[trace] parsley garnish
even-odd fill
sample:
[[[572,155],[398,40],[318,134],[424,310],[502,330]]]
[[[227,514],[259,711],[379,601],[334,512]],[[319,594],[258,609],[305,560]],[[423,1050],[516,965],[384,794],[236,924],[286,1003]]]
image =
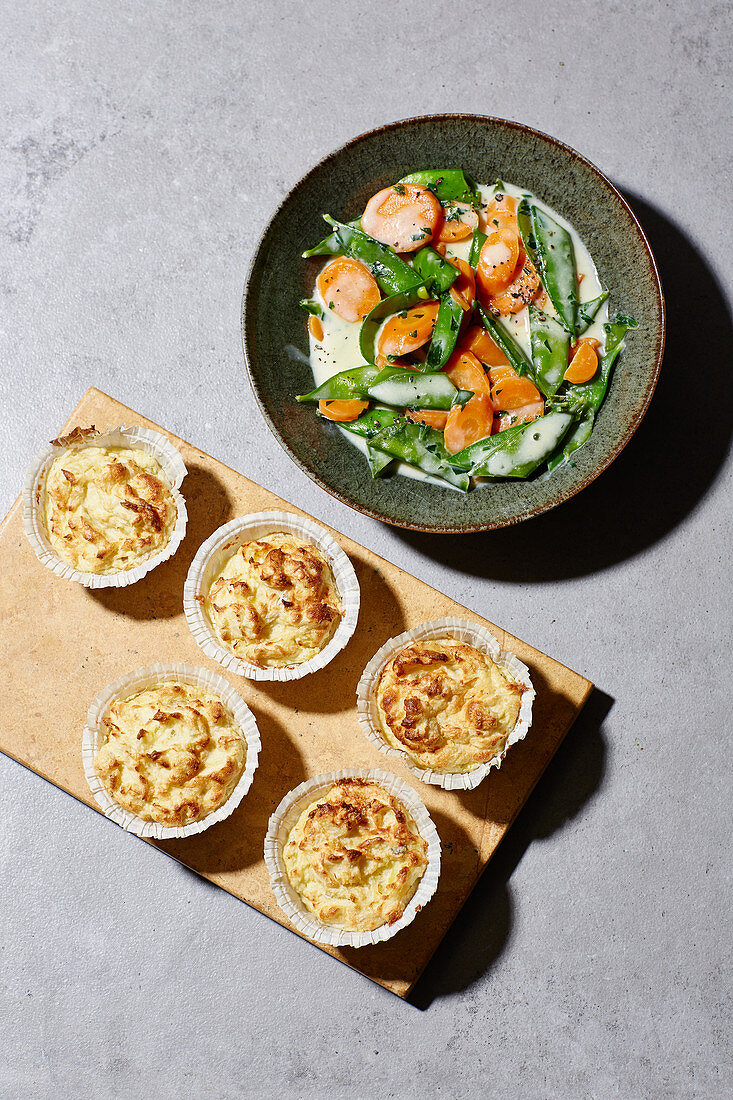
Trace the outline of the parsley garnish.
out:
[[[405,195],[405,186],[400,183],[396,183],[398,184],[393,185],[393,190],[399,195]]]

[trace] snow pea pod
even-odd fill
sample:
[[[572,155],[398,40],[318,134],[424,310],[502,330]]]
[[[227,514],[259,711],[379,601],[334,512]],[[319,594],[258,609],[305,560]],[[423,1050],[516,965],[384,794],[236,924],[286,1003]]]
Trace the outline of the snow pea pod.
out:
[[[609,291],[603,291],[601,295],[590,301],[584,303],[580,303],[578,307],[578,335],[582,335],[592,323],[601,307],[607,299],[609,295]]]
[[[429,297],[425,284],[421,283],[407,290],[393,294],[382,300],[371,310],[362,323],[359,340],[361,353],[366,362],[373,362],[376,357],[376,337],[379,329],[387,317],[411,308]]]
[[[558,400],[558,408],[563,407],[575,413],[577,422],[573,431],[563,444],[562,448],[549,459],[548,466],[548,474],[568,462],[570,456],[586,442],[591,434],[597,413],[605,397],[613,366],[623,347],[625,337],[628,330],[638,326],[635,318],[618,313],[613,321],[605,324],[606,343],[596,376],[587,383],[569,385],[568,390]]]
[[[372,447],[408,463],[424,472],[447,482],[465,492],[469,489],[470,479],[468,473],[456,466],[451,455],[445,449],[442,433],[425,425],[412,423],[404,417],[400,417],[371,440]]]
[[[426,370],[431,371],[439,371],[446,363],[455,349],[464,315],[463,307],[447,292],[441,298],[435,325],[426,357]]]
[[[527,375],[536,384],[534,369],[522,350],[504,326],[483,307],[479,305],[479,312],[483,325],[493,340],[504,354],[513,368],[519,376]]]
[[[306,394],[296,396],[296,401],[301,403],[335,399],[340,400],[364,400],[368,395],[369,386],[380,375],[380,368],[372,364],[368,364],[335,374],[318,387]]]
[[[465,405],[472,395],[471,391],[458,390],[444,373],[429,374],[393,366],[381,369],[371,364],[334,374],[320,386],[309,393],[295,397],[298,402],[315,402],[321,400],[346,399],[373,399],[392,406],[448,410],[455,404]]]
[[[552,397],[562,383],[564,374],[568,366],[570,338],[564,327],[530,302],[529,309],[531,347],[536,383],[545,397]]]
[[[440,372],[425,373],[394,366],[390,366],[383,369],[369,386],[368,395],[377,402],[400,407],[448,410],[457,404],[463,407],[473,395],[473,391],[458,390],[446,375]]]
[[[459,276],[460,272],[434,249],[427,246],[414,253],[413,264],[414,268],[419,274],[431,293],[438,297],[449,290]]]
[[[446,169],[444,170],[429,170],[414,172],[402,178],[397,186],[408,184],[424,187],[432,191],[442,203],[451,202],[466,202],[472,205],[477,205],[480,201],[480,196],[474,180],[461,169]]]
[[[573,421],[573,417],[569,412],[551,411],[545,416],[531,422],[517,425],[472,444],[452,457],[453,461],[474,475],[495,478],[525,478],[552,455]]]
[[[335,255],[341,253],[343,250],[338,234],[334,231],[312,248],[307,250],[302,253],[303,258],[309,258],[324,255]],[[360,219],[347,223],[352,228],[361,229],[361,224]]]
[[[398,257],[391,248],[355,227],[349,224],[337,222],[328,215],[324,215],[324,220],[333,227],[340,244],[340,251],[365,264],[369,269],[383,292],[389,295],[408,290],[423,282],[420,275],[413,267]]]
[[[365,439],[370,440],[385,428],[402,418],[402,414],[392,409],[373,409],[365,412],[357,419],[353,421],[342,423],[338,426]]]
[[[518,207],[518,223],[524,247],[538,272],[563,325],[572,336],[576,335],[577,329],[578,297],[577,273],[572,238],[569,232],[547,214],[523,198]]]
[[[388,454],[375,448],[368,443],[366,449],[367,457],[372,476],[375,479],[385,474],[390,466],[395,462],[394,456]]]
[[[487,237],[477,226],[473,231],[471,244],[468,261],[469,264],[474,271],[476,270],[480,256],[481,251]]]

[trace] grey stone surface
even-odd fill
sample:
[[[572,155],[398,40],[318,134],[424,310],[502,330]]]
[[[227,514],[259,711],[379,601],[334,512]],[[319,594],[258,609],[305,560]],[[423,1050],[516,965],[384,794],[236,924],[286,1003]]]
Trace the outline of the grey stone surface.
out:
[[[729,809],[729,615],[730,478],[723,475],[730,427],[730,172],[730,4],[677,0],[664,4],[608,3],[440,4],[246,2],[4,1],[0,6],[0,281],[1,505],[12,504],[28,462],[91,383],[97,385],[592,678],[601,690],[564,745],[418,988],[415,1006],[398,1000],[126,834],[11,761],[2,757],[2,1097],[621,1097],[723,1097],[733,1088],[726,1048],[730,978]],[[630,194],[660,260],[671,313],[668,358],[649,416],[623,457],[579,499],[526,526],[460,542],[405,535],[351,513],[295,470],[265,428],[244,378],[238,329],[241,284],[256,239],[282,195],[316,159],[373,124],[445,109],[490,113],[527,122],[576,146]]]

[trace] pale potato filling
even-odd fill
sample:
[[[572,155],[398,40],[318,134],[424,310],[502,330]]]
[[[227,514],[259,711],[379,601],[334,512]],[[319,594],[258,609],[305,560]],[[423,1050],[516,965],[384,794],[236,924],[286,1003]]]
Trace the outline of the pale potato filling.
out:
[[[246,744],[241,731],[230,712],[215,695],[189,683],[171,680],[156,685],[125,698],[114,700],[104,720],[106,731],[104,741],[95,758],[95,770],[110,795],[122,806],[144,820],[154,821],[167,826],[182,826],[205,817],[225,803],[242,774],[246,759]]]
[[[60,559],[82,572],[105,574],[130,570],[161,551],[169,541],[177,520],[177,507],[168,481],[156,459],[141,449],[89,446],[76,448],[72,446],[52,462],[45,480],[44,519],[50,546]]]
[[[197,597],[205,608],[214,632],[221,642],[239,658],[262,667],[295,666],[308,660],[321,651],[333,635],[342,617],[341,602],[329,564],[316,547],[289,534],[279,532],[243,545],[228,559],[206,594]]]
[[[371,930],[398,921],[414,894],[427,866],[427,845],[402,803],[377,784],[362,779],[344,779],[307,807],[291,830],[284,847],[283,855],[289,880],[307,908],[321,923],[355,931]]]
[[[491,657],[474,647],[450,638],[414,642],[386,664],[380,676],[376,694],[376,700],[382,735],[389,745],[404,752],[419,768],[453,772],[465,772],[491,760],[502,753],[518,718],[524,687],[511,681]]]

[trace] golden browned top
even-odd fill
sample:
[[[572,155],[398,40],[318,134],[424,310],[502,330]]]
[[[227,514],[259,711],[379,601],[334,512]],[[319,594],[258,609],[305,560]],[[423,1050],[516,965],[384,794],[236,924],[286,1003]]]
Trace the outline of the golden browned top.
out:
[[[414,642],[390,660],[380,674],[376,695],[382,735],[391,746],[405,752],[419,768],[453,772],[465,772],[503,753],[509,735],[516,725],[524,687],[511,681],[491,657],[474,647],[451,638]]]
[[[246,744],[240,729],[229,711],[214,694],[187,683],[171,679],[125,698],[114,700],[104,720],[106,731],[105,739],[95,758],[95,770],[110,795],[123,807],[143,819],[174,827],[202,819],[226,802],[243,772],[246,758]]]
[[[347,779],[339,782],[305,809],[289,834],[283,853],[288,878],[308,909],[323,923],[355,931],[370,930],[399,920],[413,895],[427,867],[427,843],[421,836],[403,804],[377,783],[357,778]]]
[[[141,449],[113,447],[78,446],[73,443],[51,463],[45,482],[44,520],[50,545],[59,558],[82,572],[105,574],[129,570],[162,550],[169,541],[177,520],[177,508],[167,478],[156,459]]]
[[[229,558],[205,595],[197,597],[204,605],[215,633],[222,643],[238,657],[250,663],[264,667],[296,665],[310,659],[323,649],[334,633],[342,617],[342,608],[331,569],[325,558],[315,546],[290,534],[279,532],[244,545]]]

